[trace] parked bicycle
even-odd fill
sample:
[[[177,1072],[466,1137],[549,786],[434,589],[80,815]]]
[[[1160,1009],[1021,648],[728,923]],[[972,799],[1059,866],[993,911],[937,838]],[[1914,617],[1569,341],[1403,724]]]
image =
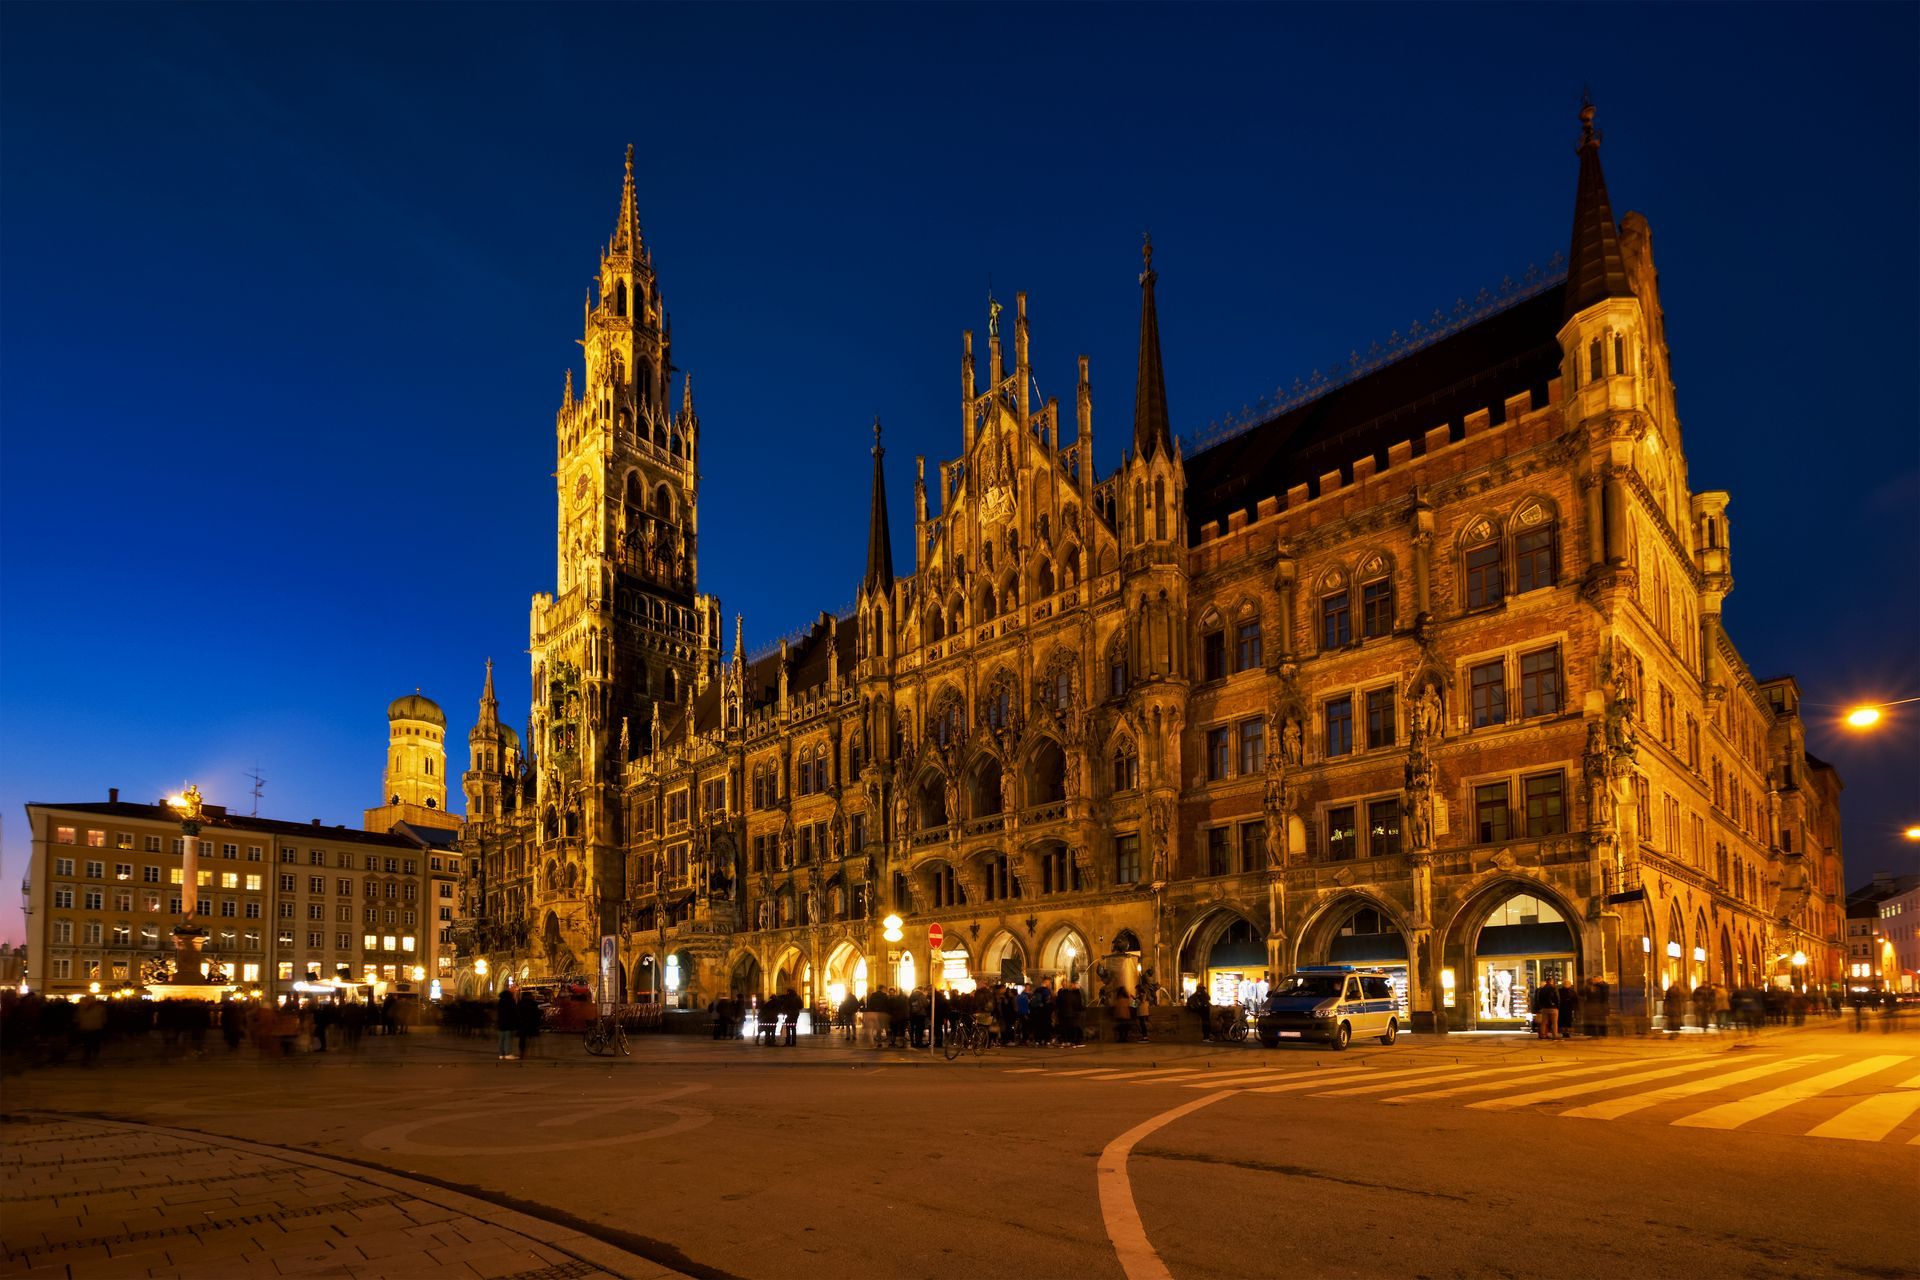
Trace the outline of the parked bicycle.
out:
[[[944,1037],[944,1053],[948,1061],[953,1061],[962,1054],[970,1051],[976,1055],[988,1048],[988,1031],[973,1021],[959,1021],[947,1027]]]
[[[584,1046],[590,1054],[601,1055],[617,1051],[622,1056],[630,1056],[630,1045],[624,1022],[616,1016],[602,1016],[596,1018],[586,1029],[584,1035]]]

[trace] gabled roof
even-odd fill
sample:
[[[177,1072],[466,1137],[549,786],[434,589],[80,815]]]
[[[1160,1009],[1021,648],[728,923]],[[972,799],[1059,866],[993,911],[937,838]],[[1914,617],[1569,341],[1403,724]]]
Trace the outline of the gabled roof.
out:
[[[1200,527],[1244,509],[1250,519],[1259,500],[1283,497],[1293,485],[1316,486],[1321,475],[1338,470],[1350,479],[1353,461],[1372,455],[1383,466],[1389,446],[1410,440],[1418,457],[1426,431],[1447,424],[1452,439],[1463,438],[1466,415],[1487,409],[1496,424],[1503,421],[1505,400],[1529,392],[1534,406],[1546,403],[1548,383],[1560,374],[1561,289],[1548,288],[1362,377],[1276,415],[1245,432],[1194,453],[1186,459],[1189,536],[1196,541]]]

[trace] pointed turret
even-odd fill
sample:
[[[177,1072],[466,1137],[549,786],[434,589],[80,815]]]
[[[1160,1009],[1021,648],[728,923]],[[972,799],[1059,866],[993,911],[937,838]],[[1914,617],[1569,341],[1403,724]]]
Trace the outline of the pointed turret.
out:
[[[1154,291],[1157,275],[1151,267],[1152,248],[1150,238],[1143,244],[1142,305],[1134,426],[1134,451],[1140,458],[1151,459],[1159,449],[1171,450],[1171,437]]]
[[[633,146],[629,143],[626,150],[624,183],[621,204],[613,239],[609,247],[610,253],[639,254],[642,243],[633,172]]]
[[[1612,212],[1599,156],[1601,135],[1593,126],[1595,111],[1590,101],[1581,109],[1582,134],[1577,149],[1580,161],[1566,285],[1564,319],[1571,319],[1582,310],[1608,299],[1634,296],[1620,248],[1618,227]]]
[[[736,627],[733,651],[733,662],[737,668],[744,670],[745,659],[744,636],[744,614],[736,613]]]
[[[866,576],[863,583],[863,591],[890,596],[894,585],[890,530],[884,484],[883,465],[884,449],[881,443],[881,424],[877,415],[873,426],[874,440],[872,451],[874,466]]]
[[[694,418],[694,405],[692,391],[692,377],[690,371],[683,377],[683,391],[681,413],[683,421],[691,422]]]

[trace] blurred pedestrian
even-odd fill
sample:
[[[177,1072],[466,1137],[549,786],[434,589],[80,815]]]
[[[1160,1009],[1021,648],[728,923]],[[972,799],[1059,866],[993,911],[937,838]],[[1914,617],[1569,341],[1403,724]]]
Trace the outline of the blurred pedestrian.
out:
[[[1558,989],[1550,982],[1543,982],[1536,987],[1531,1000],[1531,1010],[1535,1017],[1535,1028],[1537,1036],[1543,1040],[1555,1040],[1559,1038],[1557,1028],[1559,1009]]]
[[[1569,976],[1563,975],[1557,987],[1557,996],[1559,1008],[1558,1027],[1563,1038],[1572,1038],[1579,1016],[1580,1000]]]
[[[518,1056],[514,1051],[514,1039],[518,1022],[518,1008],[511,985],[503,987],[499,995],[496,1008],[497,1042],[497,1060],[512,1060]]]
[[[1134,1018],[1134,1002],[1131,993],[1122,985],[1116,984],[1112,991],[1110,1009],[1114,1027],[1114,1043],[1124,1043],[1129,1037]]]
[[[543,1009],[530,990],[522,989],[516,1007],[516,1028],[518,1040],[519,1056],[523,1061],[528,1058],[542,1030]]]

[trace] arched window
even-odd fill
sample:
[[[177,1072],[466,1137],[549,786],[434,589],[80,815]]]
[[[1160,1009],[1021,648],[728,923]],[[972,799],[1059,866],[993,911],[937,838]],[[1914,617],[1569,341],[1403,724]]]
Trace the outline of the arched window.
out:
[[[1110,694],[1115,697],[1123,695],[1130,686],[1130,673],[1128,659],[1128,642],[1126,633],[1123,631],[1115,635],[1109,649],[1109,660]]]
[[[932,642],[936,642],[944,638],[945,630],[945,621],[943,613],[937,604],[929,610],[927,622],[928,640]]]
[[[1167,516],[1165,486],[1164,479],[1156,478],[1154,488],[1154,500],[1155,538],[1164,541],[1167,537]]]
[[[1012,705],[1011,688],[1006,680],[998,680],[987,695],[983,709],[987,725],[994,729],[1001,730],[1007,727],[1011,717]]]
[[[1115,745],[1112,757],[1112,790],[1116,793],[1137,790],[1139,783],[1139,761],[1137,752],[1131,742],[1123,741]]]
[[[1050,562],[1042,557],[1036,575],[1036,597],[1043,599],[1053,594],[1055,587],[1053,570]]]
[[[652,514],[658,519],[664,521],[672,521],[672,500],[667,484],[661,483],[655,490]]]
[[[1143,485],[1137,479],[1133,487],[1134,541],[1139,542],[1145,541],[1146,533],[1146,514],[1145,493]]]
[[[615,316],[623,317],[627,316],[628,298],[627,286],[623,280],[616,284],[615,297]]]

